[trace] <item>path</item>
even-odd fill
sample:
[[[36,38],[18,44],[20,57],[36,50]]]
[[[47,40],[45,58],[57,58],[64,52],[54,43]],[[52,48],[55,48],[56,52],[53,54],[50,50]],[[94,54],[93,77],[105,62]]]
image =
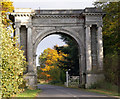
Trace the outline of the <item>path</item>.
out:
[[[83,91],[84,90],[77,89],[67,88],[59,86],[49,85],[38,85],[38,89],[39,88],[43,91],[37,96],[41,98],[39,99],[116,99],[114,98],[108,97],[108,96],[96,93]]]

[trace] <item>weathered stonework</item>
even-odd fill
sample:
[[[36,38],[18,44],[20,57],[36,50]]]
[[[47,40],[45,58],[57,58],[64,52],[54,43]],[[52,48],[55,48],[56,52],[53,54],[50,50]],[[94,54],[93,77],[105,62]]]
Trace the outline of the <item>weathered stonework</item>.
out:
[[[22,46],[22,50],[24,50],[24,54],[26,57],[27,59],[27,40],[26,42],[27,36],[27,30],[25,26],[21,26],[20,31],[20,46]]]
[[[19,43],[24,46],[23,49],[27,58],[28,64],[28,70],[25,78],[28,80],[28,84],[31,88],[35,88],[36,84],[36,78],[37,74],[36,67],[36,50],[38,45],[41,41],[43,39],[47,36],[54,33],[56,34],[58,33],[62,33],[67,34],[75,39],[78,44],[79,52],[79,57],[80,77],[80,86],[86,86],[87,89],[91,84],[92,84],[97,81],[103,79],[104,77],[102,73],[103,67],[103,53],[102,34],[102,18],[104,14],[100,9],[92,8],[85,8],[87,9],[77,10],[42,10],[22,9],[15,9],[14,13],[10,13],[15,17],[15,21],[16,35],[20,35],[18,40],[18,44]]]

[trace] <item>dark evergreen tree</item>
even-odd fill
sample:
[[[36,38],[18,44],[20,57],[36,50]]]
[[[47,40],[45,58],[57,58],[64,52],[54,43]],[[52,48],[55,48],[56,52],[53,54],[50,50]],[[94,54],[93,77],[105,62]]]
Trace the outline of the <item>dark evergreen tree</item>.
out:
[[[76,41],[71,37],[65,34],[60,34],[61,38],[59,39],[62,39],[66,44],[66,46],[62,46],[60,47],[56,46],[55,48],[58,52],[61,51],[65,53],[65,54],[69,54],[67,55],[69,56],[65,57],[66,61],[59,61],[64,64],[64,68],[63,65],[61,68],[64,70],[69,70],[69,74],[72,75],[79,75],[79,60],[78,53],[79,55],[78,50],[78,45]]]

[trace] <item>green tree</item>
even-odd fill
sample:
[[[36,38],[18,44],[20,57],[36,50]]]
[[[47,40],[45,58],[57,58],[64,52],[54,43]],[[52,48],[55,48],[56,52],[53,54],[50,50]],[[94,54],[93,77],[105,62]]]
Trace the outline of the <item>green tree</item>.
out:
[[[72,75],[79,75],[79,60],[78,53],[79,55],[78,51],[78,47],[77,43],[73,38],[69,36],[64,34],[60,34],[61,38],[67,45],[68,46],[57,47],[56,45],[55,48],[58,52],[60,51],[66,54],[68,54],[68,56],[67,57],[63,57],[67,60],[65,61],[59,61],[63,64],[65,65],[61,67],[60,65],[60,68],[64,70],[65,69],[66,70],[70,69],[69,74]]]
[[[1,13],[0,16],[0,20],[2,20],[0,24],[0,35],[1,33],[0,38],[0,62],[2,77],[1,81],[1,85],[2,97],[10,97],[16,94],[21,92],[22,91],[24,90],[21,88],[20,87],[23,82],[23,73],[25,69],[26,60],[24,56],[23,55],[23,51],[19,49],[20,48],[16,45],[17,37],[11,38],[11,33],[15,31],[13,30],[10,22],[11,22],[8,18],[8,13],[6,12],[12,12],[14,8],[12,4],[13,3],[8,0],[4,0],[6,1],[0,2],[1,7],[2,5],[2,10],[0,12]]]

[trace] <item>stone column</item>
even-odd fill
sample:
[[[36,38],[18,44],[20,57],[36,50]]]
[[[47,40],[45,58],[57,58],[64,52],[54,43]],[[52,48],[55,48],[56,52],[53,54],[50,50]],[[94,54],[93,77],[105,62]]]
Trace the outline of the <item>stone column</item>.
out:
[[[85,86],[85,77],[84,72],[85,74],[85,70],[84,67],[85,69],[84,65],[85,67],[84,63],[84,59],[83,56],[84,58],[83,53],[82,53],[80,54],[79,55],[79,76],[80,74],[79,79],[79,87],[83,87],[84,84]]]
[[[27,56],[28,64],[29,68],[28,66],[28,72],[33,72],[34,71],[33,66],[33,52],[32,39],[32,27],[33,26],[29,25],[26,27],[28,28],[27,31]]]
[[[85,29],[86,33],[86,69],[87,71],[91,71],[92,69],[92,63],[91,50],[91,35],[90,31],[91,33],[90,29],[91,25],[86,25],[86,31]]]
[[[33,25],[29,24],[25,27],[29,28],[27,30],[27,54],[28,68],[28,72],[25,76],[26,81],[27,79],[28,88],[31,89],[36,89],[37,82],[35,81],[37,80],[36,71],[35,72],[36,68],[34,65],[33,60],[33,49],[32,36],[32,26]]]
[[[20,24],[19,23],[15,23],[15,34],[18,38],[17,43],[20,47]]]
[[[99,70],[103,70],[103,46],[102,33],[102,26],[100,25],[96,26],[98,27],[97,34],[97,40],[98,44],[97,45],[97,56],[98,64],[98,68]]]
[[[34,67],[34,71],[37,75],[37,71],[36,60],[37,55],[35,54],[33,54],[33,65],[35,68]]]
[[[82,85],[83,76],[82,78],[83,75],[83,69],[81,63],[82,61],[80,51],[79,53],[79,87],[83,86]]]

